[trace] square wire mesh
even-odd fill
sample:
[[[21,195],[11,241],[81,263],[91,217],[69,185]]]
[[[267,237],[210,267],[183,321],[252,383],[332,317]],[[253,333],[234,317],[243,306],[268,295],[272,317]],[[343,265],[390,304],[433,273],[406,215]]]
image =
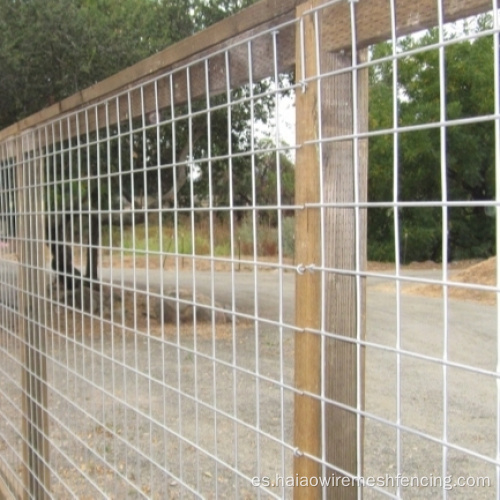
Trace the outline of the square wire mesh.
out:
[[[363,2],[330,2],[317,7],[302,6],[294,18],[237,39],[114,95],[0,143],[0,480],[18,497],[91,498],[291,498],[304,484],[320,484],[323,498],[333,495],[335,478],[349,479],[354,496],[373,498],[495,497],[498,492],[500,443],[498,400],[498,276],[494,259],[466,269],[455,265],[474,226],[484,224],[484,254],[497,255],[499,163],[498,14],[447,24],[448,18],[461,19],[445,1],[431,4],[436,29],[407,38],[399,23],[410,6],[394,0],[371,15],[383,17],[390,28],[384,41],[368,31]],[[454,98],[450,60],[480,42],[491,52],[485,70],[492,88],[483,105],[469,108]],[[467,173],[456,169],[452,153],[480,128],[484,129],[486,191],[454,189]],[[437,101],[418,100],[408,74],[416,66]],[[410,264],[425,243],[430,263]],[[303,435],[301,415],[312,415],[311,436]],[[316,375],[317,389],[304,385],[304,370]],[[311,463],[316,476],[302,477],[301,463]],[[380,251],[391,264],[366,262]],[[466,152],[475,145],[466,143],[461,158],[471,162]]]

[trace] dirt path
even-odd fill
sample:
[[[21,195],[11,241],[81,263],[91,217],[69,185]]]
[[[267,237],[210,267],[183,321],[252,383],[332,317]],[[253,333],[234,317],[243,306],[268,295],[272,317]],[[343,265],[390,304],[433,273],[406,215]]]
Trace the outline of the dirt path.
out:
[[[265,270],[256,273],[222,271],[148,272],[136,269],[103,269],[103,277],[132,290],[158,289],[162,285],[192,287],[249,318],[212,328],[160,326],[143,313],[132,326],[121,324],[119,317],[78,328],[80,320],[72,314],[53,321],[47,349],[50,391],[52,463],[61,480],[53,479],[55,498],[66,498],[65,482],[79,498],[140,498],[177,498],[197,489],[205,498],[233,498],[236,490],[242,498],[255,498],[259,494],[251,486],[252,476],[293,475],[293,382],[294,334],[292,327],[296,274]],[[495,485],[497,396],[496,379],[489,374],[496,370],[497,336],[496,308],[483,304],[450,299],[445,309],[442,299],[401,294],[398,300],[389,279],[380,276],[367,279],[366,415],[365,424],[365,476],[441,476],[445,459],[447,473],[454,476],[488,476]],[[495,498],[495,487],[455,489],[452,498]],[[442,495],[440,488],[415,488],[399,492],[406,498],[435,498]],[[413,278],[439,276],[439,269],[407,270]],[[0,396],[9,394],[8,377],[0,377]],[[13,358],[8,358],[3,373],[14,373],[17,368]],[[291,497],[291,489],[271,489],[278,496]],[[364,498],[379,498],[376,492],[367,489]],[[437,361],[445,356],[449,363],[446,369]],[[252,315],[261,319],[252,323]]]

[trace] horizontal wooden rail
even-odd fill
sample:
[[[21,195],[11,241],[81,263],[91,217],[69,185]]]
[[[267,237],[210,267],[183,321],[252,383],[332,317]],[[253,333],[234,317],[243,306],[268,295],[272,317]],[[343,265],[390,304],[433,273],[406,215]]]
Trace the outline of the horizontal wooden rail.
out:
[[[384,41],[392,38],[391,21],[391,0],[359,0],[356,4],[355,24],[356,30],[357,48],[363,48],[372,44]],[[437,26],[439,21],[438,14],[438,0],[395,0],[396,36],[402,36]],[[349,2],[346,1],[331,5],[322,15],[323,19],[323,28],[322,39],[326,50],[334,52],[351,48],[351,35],[350,10]],[[443,24],[490,11],[493,5],[492,0],[442,0],[443,10]],[[499,0],[495,0],[497,7]]]
[[[25,131],[51,121],[63,115],[75,112],[85,107],[126,91],[136,86],[145,80],[182,66],[210,52],[215,53],[245,37],[255,29],[263,30],[267,27],[280,24],[288,19],[293,19],[297,0],[262,0],[247,9],[161,51],[110,77],[8,127],[0,132],[0,142],[10,137],[19,135]],[[154,111],[149,98],[145,104],[146,112]],[[137,99],[133,99],[133,109],[138,110]],[[116,114],[112,109],[107,111],[111,117]],[[104,114],[98,122],[104,124]],[[289,52],[293,55],[293,43]],[[168,100],[160,104],[168,105]],[[239,83],[234,81],[235,86]],[[265,62],[269,62],[268,57]]]
[[[235,88],[248,82],[246,45],[234,46],[250,36],[283,25],[295,18],[295,9],[301,0],[263,0],[241,12],[214,25],[104,80],[22,120],[0,132],[0,142],[63,116],[73,114],[92,104],[102,103],[95,112],[86,116],[82,113],[72,116],[60,129],[44,128],[38,138],[42,144],[76,136],[78,132],[90,131],[133,117],[139,116],[171,106],[169,79],[161,78],[156,84],[148,83],[141,88],[137,86],[156,76],[182,68],[191,62],[189,78],[191,87],[189,96],[194,100],[205,96],[205,68],[203,63],[193,64],[199,59],[209,57],[210,82],[209,89],[211,96],[225,91],[227,82],[224,55],[220,52],[228,47],[231,61],[230,84]],[[354,6],[357,49],[392,38],[390,0],[359,0]],[[350,2],[343,0],[326,7],[322,15],[322,41],[326,50],[334,52],[351,48]],[[400,36],[436,26],[438,22],[437,0],[396,0],[396,34]],[[274,74],[274,61],[272,57],[272,34],[256,37],[252,43],[254,82]],[[444,21],[449,22],[492,10],[492,0],[443,0]],[[279,31],[279,70],[285,72],[294,68],[295,28],[290,24]],[[173,74],[176,106],[187,101],[187,74],[184,69]],[[316,0],[313,4],[320,5],[326,0]]]

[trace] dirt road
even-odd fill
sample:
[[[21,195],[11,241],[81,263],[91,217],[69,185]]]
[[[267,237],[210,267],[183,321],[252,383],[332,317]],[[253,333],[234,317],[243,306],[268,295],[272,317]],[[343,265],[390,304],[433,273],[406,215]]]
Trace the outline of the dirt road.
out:
[[[54,498],[65,498],[71,493],[83,498],[116,497],[179,498],[191,498],[196,490],[206,498],[258,497],[250,479],[256,476],[293,475],[293,384],[294,332],[292,328],[296,274],[272,272],[195,272],[170,272],[109,269],[102,272],[103,278],[137,289],[181,286],[211,296],[230,310],[260,319],[257,323],[242,320],[229,326],[229,335],[208,334],[201,329],[177,333],[174,327],[166,327],[162,338],[139,329],[126,332],[109,322],[84,336],[50,334],[47,347],[51,421],[51,462],[60,479],[53,478]],[[365,477],[397,476],[437,478],[446,475],[453,482],[462,477],[488,476],[492,487],[454,488],[453,498],[496,498],[497,415],[498,401],[495,373],[497,360],[497,308],[472,302],[449,300],[446,309],[441,299],[400,294],[398,298],[382,276],[367,279],[366,415],[365,424]],[[8,377],[18,369],[15,358],[6,356],[0,379],[0,403],[8,414],[18,386]],[[410,499],[443,497],[440,487],[397,488],[389,484],[382,491]],[[272,488],[268,492],[277,497],[291,497],[292,489]],[[412,271],[413,277],[438,277],[437,271]],[[365,488],[365,498],[384,498],[377,490]],[[12,438],[20,442],[11,425]],[[446,367],[437,361],[447,359]]]
[[[495,372],[497,359],[497,321],[496,308],[478,303],[449,300],[446,309],[442,299],[419,297],[402,293],[397,301],[389,281],[381,277],[367,279],[367,340],[370,344],[366,349],[366,410],[369,416],[365,422],[365,476],[404,474],[408,476],[458,476],[488,476],[495,485],[497,395],[496,379],[486,372]],[[257,274],[218,272],[214,281],[209,273],[197,272],[194,278],[195,289],[207,295],[214,292],[216,300],[237,311],[274,321],[293,324],[295,274],[264,271]],[[260,322],[258,335],[260,346],[256,360],[256,337],[253,330],[239,332],[239,341],[236,351],[232,342],[228,341],[228,361],[241,363],[252,371],[267,365],[270,377],[279,379],[280,361],[284,380],[293,381],[293,333],[284,327],[280,334],[275,326]],[[191,289],[193,285],[193,273],[183,272],[177,275],[171,272],[162,276],[153,272],[149,277],[149,286],[160,286],[161,282]],[[487,488],[458,488],[453,491],[454,498],[495,498],[495,487]],[[398,491],[408,498],[434,498],[442,493],[440,488],[422,488]],[[146,276],[141,272],[126,271],[123,278],[129,285],[146,286]],[[406,271],[413,278],[440,278],[439,271]],[[292,394],[285,391],[281,398],[276,392],[277,404],[289,406],[292,402]],[[282,416],[285,440],[291,439],[291,420]],[[447,368],[435,360],[447,359]],[[396,488],[389,488],[390,493],[397,493]],[[265,411],[266,405],[260,404],[261,411]]]

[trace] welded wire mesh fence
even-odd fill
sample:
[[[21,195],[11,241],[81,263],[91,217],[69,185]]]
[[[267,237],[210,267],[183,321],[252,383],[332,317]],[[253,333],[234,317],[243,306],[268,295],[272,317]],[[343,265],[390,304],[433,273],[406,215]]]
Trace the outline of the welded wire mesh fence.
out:
[[[377,498],[496,497],[500,480],[497,278],[496,261],[456,263],[464,258],[495,256],[498,238],[499,174],[498,10],[490,1],[474,0],[465,5],[450,1],[331,2],[298,4],[292,0],[259,4],[101,84],[0,133],[0,492],[22,498],[69,498],[288,497],[314,493],[325,498]]]

